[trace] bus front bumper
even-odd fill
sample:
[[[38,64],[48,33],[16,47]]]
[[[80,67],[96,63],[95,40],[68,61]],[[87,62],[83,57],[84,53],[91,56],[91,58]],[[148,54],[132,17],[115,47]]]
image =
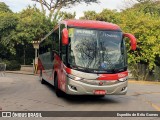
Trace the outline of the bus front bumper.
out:
[[[127,87],[128,81],[124,81],[124,82],[117,81],[114,83],[111,84],[109,83],[113,81],[105,81],[104,79],[105,84],[103,85],[95,84],[95,85],[82,82],[83,81],[77,81],[70,78],[68,78],[68,84],[66,86],[66,92],[67,94],[76,95],[95,95],[95,91],[105,91],[105,94],[103,92],[103,95],[124,95],[127,93]],[[98,83],[101,81],[99,80],[93,80]]]

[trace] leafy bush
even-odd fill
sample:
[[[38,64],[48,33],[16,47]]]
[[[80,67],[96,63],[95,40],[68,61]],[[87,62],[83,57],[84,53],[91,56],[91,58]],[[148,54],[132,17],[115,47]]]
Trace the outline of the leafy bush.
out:
[[[21,67],[19,63],[15,60],[9,60],[11,61],[6,60],[2,60],[4,61],[2,62],[6,64],[6,70],[14,70],[12,71],[16,70],[20,70],[20,66]]]

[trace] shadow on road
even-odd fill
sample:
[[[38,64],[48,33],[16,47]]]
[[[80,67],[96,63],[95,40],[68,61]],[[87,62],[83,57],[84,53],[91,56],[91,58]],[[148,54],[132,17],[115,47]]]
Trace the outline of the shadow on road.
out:
[[[66,96],[62,98],[64,99],[68,102],[73,103],[71,104],[75,103],[75,104],[79,103],[83,103],[87,102],[89,104],[94,104],[95,103],[102,104],[106,103],[104,104],[109,103],[107,104],[112,103],[117,103],[119,102],[113,99],[113,98],[108,96],[102,97],[98,96],[86,95],[64,95]]]

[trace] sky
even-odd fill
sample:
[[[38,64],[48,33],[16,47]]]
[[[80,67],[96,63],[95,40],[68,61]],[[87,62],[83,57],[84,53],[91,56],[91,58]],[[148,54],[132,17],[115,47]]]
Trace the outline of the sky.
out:
[[[76,14],[76,18],[78,18],[84,15],[83,14],[84,11],[93,10],[97,12],[101,12],[102,10],[106,8],[109,9],[114,10],[112,9],[117,9],[119,11],[121,8],[122,10],[125,3],[123,2],[128,0],[100,0],[101,2],[99,4],[93,3],[89,5],[84,4],[80,4],[68,9],[61,9],[64,11],[73,13],[75,10]],[[37,5],[36,6],[40,8],[40,5],[38,4],[36,4],[37,3],[30,0],[0,0],[0,2],[5,2],[10,8],[13,12],[19,12],[24,9],[29,5],[31,5],[35,4]]]

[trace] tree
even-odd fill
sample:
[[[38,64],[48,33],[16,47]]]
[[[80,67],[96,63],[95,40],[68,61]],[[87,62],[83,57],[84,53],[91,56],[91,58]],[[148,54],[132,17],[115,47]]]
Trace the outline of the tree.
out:
[[[38,9],[34,6],[35,7],[31,7],[29,6],[28,8],[19,13],[19,18],[18,23],[16,27],[16,35],[15,39],[20,42],[18,43],[22,45],[23,45],[24,65],[25,63],[26,49],[29,47],[33,40],[34,41],[39,41],[54,27],[50,20]],[[34,53],[30,55],[33,57],[34,55]]]
[[[15,54],[14,43],[16,42],[14,38],[13,39],[14,33],[14,29],[15,29],[18,22],[18,18],[17,15],[12,12],[5,3],[0,2],[0,19],[1,17],[0,24],[0,45],[2,49],[0,51],[1,57],[5,57],[7,56],[7,52],[6,51],[10,52],[11,54]]]
[[[36,6],[32,7],[29,6],[28,8],[19,13],[19,19],[18,24],[16,28],[17,34],[18,39],[22,41],[22,43],[25,42],[29,42],[29,43],[33,41],[34,40],[39,40],[45,36],[53,27],[51,22],[50,21],[44,14],[40,12],[40,10],[35,7]]]
[[[98,20],[98,14],[94,11],[85,11],[84,14],[84,16],[79,19],[92,20]]]
[[[93,20],[106,21],[106,22],[119,23],[119,19],[117,18],[119,15],[119,14],[116,10],[112,10],[105,9],[101,12],[99,13],[97,13],[94,11],[86,11],[84,12],[84,16],[79,19]]]
[[[75,11],[72,15],[72,13],[62,12],[60,12],[58,16],[58,20],[71,19],[75,19],[76,14]]]
[[[43,37],[54,27],[50,20],[38,9],[34,6],[35,7],[30,7],[30,6],[26,9],[19,13],[13,13],[8,7],[5,3],[0,2],[0,19],[1,17],[0,24],[0,55],[1,59],[11,60],[15,60],[22,64],[23,63],[31,64],[32,61],[34,56],[34,50],[32,45],[32,41],[35,40],[39,40]],[[30,53],[28,52],[29,50],[30,52]]]
[[[18,18],[17,14],[13,13],[5,3],[0,2],[0,19],[1,17],[0,24],[0,59],[2,59],[1,62],[3,62],[7,64],[7,68],[5,69],[9,70],[13,70],[17,69],[16,70],[20,68],[20,64],[15,60],[16,58],[15,59],[16,51],[16,45],[17,41],[14,38],[15,34],[15,30],[18,23]]]
[[[135,7],[138,11],[142,11],[143,13],[152,15],[153,17],[156,16],[160,16],[160,1],[158,0],[142,0],[144,1],[140,1],[137,5],[136,3],[133,7],[135,10]]]
[[[64,8],[68,8],[73,6],[77,4],[84,3],[88,4],[93,3],[97,3],[100,1],[98,0],[49,0],[49,2],[46,0],[33,0],[31,1],[35,1],[39,3],[40,3],[42,10],[45,15],[46,11],[45,13],[45,7],[48,11],[49,9],[49,18],[52,19],[52,16],[54,21],[55,19],[56,21],[57,16],[59,13],[62,7]],[[54,18],[53,16],[54,15]]]
[[[136,36],[138,44],[138,48],[137,49],[134,53],[130,54],[131,53],[130,51],[128,55],[129,57],[129,64],[133,73],[136,75],[137,79],[143,79],[143,80],[147,79],[149,73],[153,73],[152,72],[157,63],[156,62],[157,56],[160,56],[160,34],[159,27],[158,27],[160,23],[160,18],[156,9],[153,9],[152,13],[146,9],[149,5],[151,8],[153,4],[154,4],[154,7],[159,6],[160,4],[155,3],[149,3],[145,1],[145,3],[143,2],[136,4],[131,8],[129,8],[120,13],[121,24],[120,22],[119,24],[124,31],[126,32],[130,32]],[[140,63],[141,64],[144,64],[146,67],[142,71]],[[145,71],[144,73],[142,72]]]
[[[9,8],[4,2],[0,2],[0,11],[3,12],[12,12]]]

